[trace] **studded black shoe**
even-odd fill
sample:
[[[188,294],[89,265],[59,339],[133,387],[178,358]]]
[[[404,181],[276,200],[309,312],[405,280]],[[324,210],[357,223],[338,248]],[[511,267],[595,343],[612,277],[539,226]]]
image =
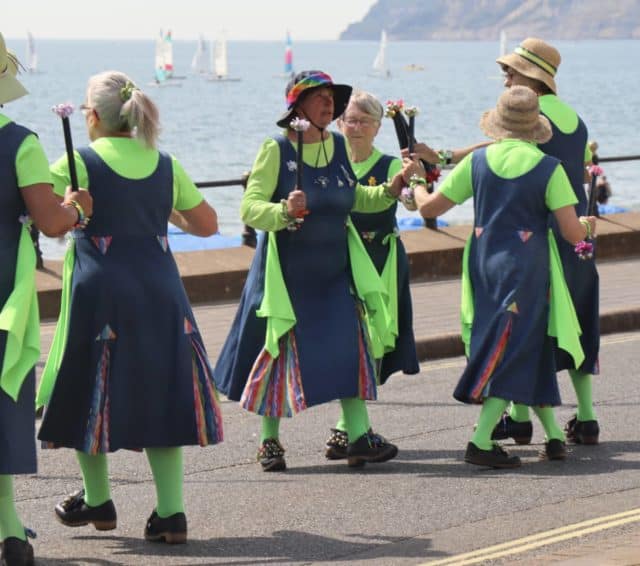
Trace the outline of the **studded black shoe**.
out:
[[[325,457],[330,460],[346,459],[347,457],[348,436],[346,431],[332,428],[325,445]]]
[[[67,526],[74,527],[84,526],[91,523],[98,530],[112,530],[116,528],[117,524],[117,516],[115,507],[112,500],[108,500],[99,506],[93,507],[86,505],[84,498],[84,488],[66,497],[62,502],[56,505],[55,512],[57,519],[63,524]]]
[[[373,463],[385,462],[394,458],[398,452],[397,446],[389,442],[382,436],[369,431],[360,437],[354,442],[348,444],[347,451],[348,467],[359,467],[368,462]]]
[[[270,438],[263,441],[257,453],[257,459],[261,464],[263,471],[267,472],[274,471],[282,471],[286,470],[286,463],[284,457],[285,450],[280,443],[278,439]]]
[[[185,514],[181,512],[177,513],[165,518],[160,518],[155,509],[147,521],[144,533],[144,538],[149,541],[158,542],[164,542],[168,544],[183,544],[187,542],[187,523]]]

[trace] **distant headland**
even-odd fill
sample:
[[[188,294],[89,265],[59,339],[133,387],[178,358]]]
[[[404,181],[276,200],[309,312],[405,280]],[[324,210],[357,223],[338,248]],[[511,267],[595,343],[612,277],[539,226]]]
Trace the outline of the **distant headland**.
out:
[[[640,39],[640,2],[635,0],[496,0],[491,2],[474,0],[378,0],[360,22],[350,24],[340,36],[340,40],[371,40],[378,39],[383,28],[389,39],[398,41],[407,40],[492,40],[497,38],[502,30],[506,31],[511,39],[535,36],[551,39],[583,40],[588,39]]]

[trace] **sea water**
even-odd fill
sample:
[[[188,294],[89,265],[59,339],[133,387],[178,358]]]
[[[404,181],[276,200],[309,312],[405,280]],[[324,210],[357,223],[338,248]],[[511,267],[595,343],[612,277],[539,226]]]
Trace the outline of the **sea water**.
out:
[[[175,74],[186,77],[171,87],[154,87],[154,39],[132,41],[93,41],[36,40],[40,72],[20,75],[31,94],[4,107],[5,114],[37,132],[51,162],[65,152],[60,120],[50,110],[52,105],[69,101],[77,105],[84,101],[87,78],[94,73],[112,69],[123,71],[154,99],[160,110],[162,128],[160,147],[176,156],[195,181],[237,179],[250,168],[263,139],[278,133],[275,122],[284,110],[284,42],[228,42],[229,75],[242,80],[231,82],[209,81],[206,76],[190,74],[190,65],[197,41],[174,41]],[[477,124],[483,111],[493,107],[504,86],[496,60],[499,50],[498,42],[389,42],[387,50],[390,78],[372,77],[372,64],[379,45],[372,41],[333,41],[309,42],[293,40],[294,69],[321,69],[331,74],[335,81],[373,92],[382,101],[402,99],[421,110],[416,119],[416,137],[435,148],[460,148],[485,139]],[[590,139],[598,140],[600,157],[640,154],[638,127],[640,123],[640,76],[627,62],[640,59],[640,41],[613,40],[605,41],[554,41],[563,58],[557,78],[560,96],[577,110],[588,126]],[[614,193],[609,204],[640,210],[640,161],[603,164]],[[218,212],[221,234],[237,237],[243,229],[239,218],[240,186],[203,189],[203,193]],[[399,152],[392,121],[385,119],[375,144],[385,153]],[[471,201],[454,208],[443,217],[449,223],[467,223],[473,218]],[[74,144],[88,144],[83,116],[78,112],[71,117]],[[61,258],[64,252],[64,241],[43,238],[42,244],[46,258]],[[6,40],[19,55],[25,52],[26,40]],[[399,216],[418,216],[399,207]],[[406,71],[408,64],[423,70]]]

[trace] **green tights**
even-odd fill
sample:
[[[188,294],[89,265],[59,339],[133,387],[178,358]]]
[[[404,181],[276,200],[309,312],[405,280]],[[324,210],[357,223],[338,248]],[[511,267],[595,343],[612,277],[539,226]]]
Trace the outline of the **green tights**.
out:
[[[184,512],[183,491],[183,453],[181,447],[170,447],[166,448],[146,448],[145,452],[150,465],[156,490],[157,504],[156,510],[159,516],[164,518],[179,512]],[[95,507],[111,499],[107,458],[105,454],[91,455],[77,451],[76,454],[82,473],[85,492],[85,501],[88,506]]]
[[[586,373],[576,370],[569,370],[569,374],[575,391],[578,405],[577,410],[577,419],[580,421],[596,420],[593,404],[592,374]],[[513,420],[519,422],[530,421],[528,407],[525,405],[513,403],[510,410],[510,415]]]
[[[484,400],[476,428],[471,440],[476,446],[482,450],[487,450],[491,449],[493,442],[491,438],[492,433],[502,414],[506,408],[509,402],[506,400],[494,397],[489,397]],[[533,409],[543,426],[547,440],[556,439],[565,441],[565,437],[564,433],[557,423],[554,411],[552,407],[541,407],[535,406]]]
[[[348,398],[340,400],[341,406],[341,417],[336,428],[347,431],[349,442],[354,442],[364,434],[365,434],[370,427],[368,413],[365,401],[358,398]],[[263,416],[262,421],[261,443],[268,438],[279,439],[279,432],[280,418]]]
[[[24,541],[26,538],[24,527],[18,516],[14,501],[13,478],[11,475],[0,475],[0,541],[10,537],[15,537]]]

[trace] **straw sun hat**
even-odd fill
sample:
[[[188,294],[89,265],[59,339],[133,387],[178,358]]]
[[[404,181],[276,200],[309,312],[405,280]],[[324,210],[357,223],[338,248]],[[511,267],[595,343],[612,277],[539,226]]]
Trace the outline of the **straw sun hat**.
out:
[[[29,93],[15,77],[18,71],[18,61],[15,55],[11,51],[7,50],[4,39],[0,32],[0,105],[19,98]]]
[[[499,98],[495,108],[484,113],[480,121],[480,127],[488,137],[498,140],[508,138],[520,139],[540,143],[546,143],[552,136],[552,131],[548,119],[540,114],[538,97],[532,89],[524,86],[514,86],[505,90]]]
[[[558,51],[552,46],[540,39],[536,38],[526,38],[520,45],[515,48],[514,52],[503,56],[496,60],[498,64],[510,67],[519,73],[525,76],[542,82],[548,86],[554,94],[558,92],[554,78],[561,61],[561,57]]]

